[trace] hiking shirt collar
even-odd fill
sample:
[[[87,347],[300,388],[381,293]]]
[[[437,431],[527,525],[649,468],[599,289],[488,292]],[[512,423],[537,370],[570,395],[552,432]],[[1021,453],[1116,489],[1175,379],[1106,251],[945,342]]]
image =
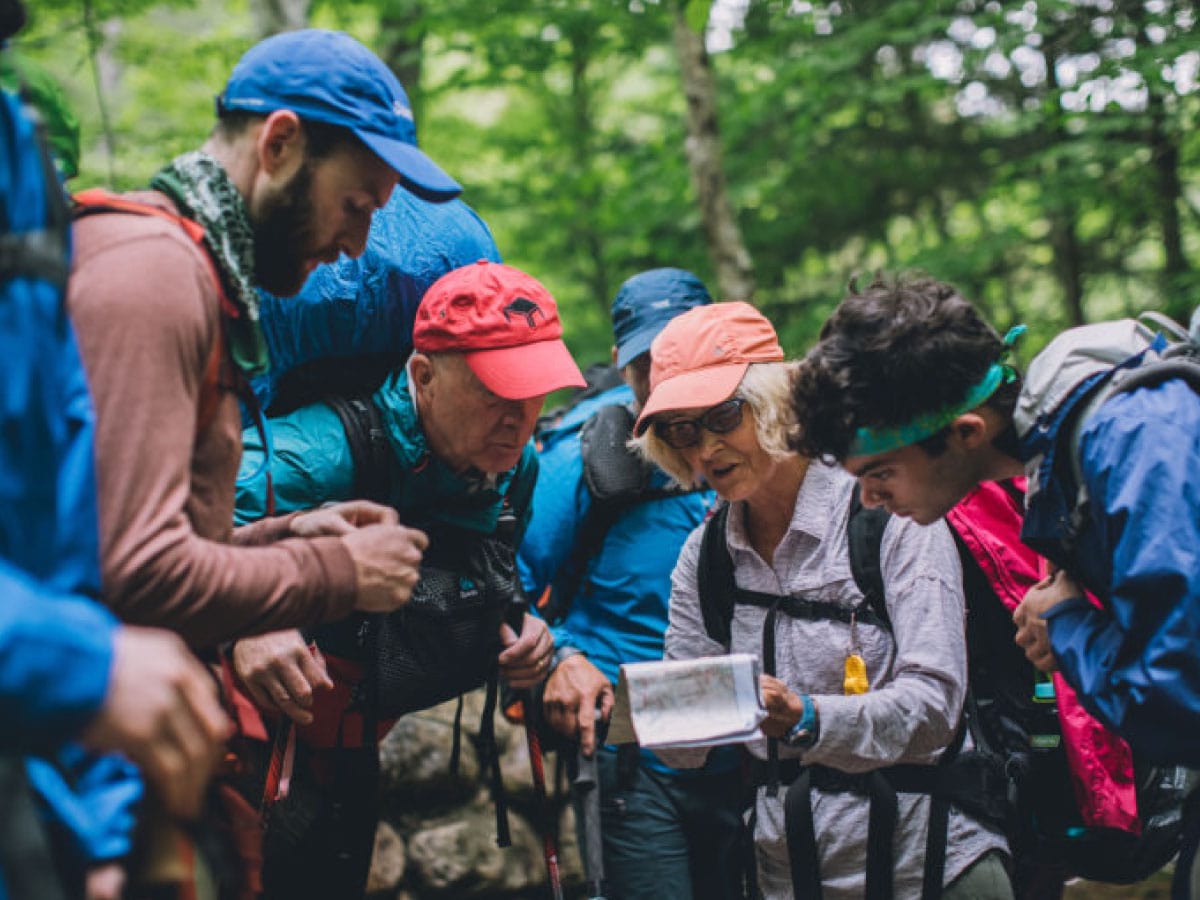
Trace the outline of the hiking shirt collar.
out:
[[[406,524],[419,525],[415,518],[410,522],[407,516],[414,514],[485,533],[494,531],[504,498],[525,458],[507,472],[485,475],[477,472],[457,473],[432,453],[420,423],[415,401],[410,390],[406,368],[388,377],[374,397],[381,412],[387,439],[402,470],[401,487],[394,503]]]
[[[255,253],[253,232],[247,207],[241,194],[219,162],[212,156],[201,151],[193,151],[177,157],[151,179],[150,186],[168,196],[185,216],[199,223],[205,230],[204,242],[220,274],[225,293],[240,315],[227,321],[227,333],[231,356],[240,369],[250,376],[264,375],[270,368],[269,354],[259,315],[259,297],[255,283]]]
[[[827,519],[833,504],[832,491],[835,476],[833,468],[817,460],[811,460],[801,484],[788,528],[788,534],[799,532],[821,541],[827,530]],[[746,505],[743,500],[733,504],[727,523],[727,541],[730,548],[754,552],[748,538],[745,525]]]

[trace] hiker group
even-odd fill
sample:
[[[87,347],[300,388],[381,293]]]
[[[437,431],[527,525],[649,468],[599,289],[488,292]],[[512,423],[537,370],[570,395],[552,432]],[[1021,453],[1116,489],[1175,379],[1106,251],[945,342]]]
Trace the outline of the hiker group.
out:
[[[217,100],[217,121],[205,145],[168,163],[142,192],[64,194],[37,112],[17,94],[0,95],[0,735],[0,898],[363,897],[380,810],[379,741],[400,717],[484,688],[479,750],[505,844],[506,804],[492,720],[502,707],[521,710],[539,774],[543,746],[569,761],[592,898],[1058,898],[1072,877],[1129,884],[1175,860],[1174,898],[1200,897],[1200,810],[1191,770],[1200,759],[1200,347],[1172,322],[1153,316],[1068,330],[1018,372],[1012,354],[1022,328],[1001,336],[952,285],[913,276],[853,285],[803,359],[787,361],[772,323],[747,302],[715,302],[696,275],[673,267],[634,273],[612,299],[613,364],[581,372],[565,346],[557,302],[536,278],[507,264],[456,182],[417,147],[410,104],[390,69],[349,35],[312,29],[269,37],[242,56]],[[744,745],[650,750],[605,740],[621,665],[749,652],[761,661],[762,736]],[[14,34],[23,17],[16,0],[0,0],[0,34]],[[568,405],[543,414],[548,395],[574,388]]]

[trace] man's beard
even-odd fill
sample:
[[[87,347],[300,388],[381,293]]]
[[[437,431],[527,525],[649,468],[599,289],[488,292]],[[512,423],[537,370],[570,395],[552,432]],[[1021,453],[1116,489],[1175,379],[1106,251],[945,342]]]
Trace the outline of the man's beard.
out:
[[[257,283],[266,290],[278,296],[291,296],[298,292],[307,279],[308,271],[306,263],[313,253],[313,205],[311,197],[312,175],[310,161],[306,161],[288,184],[276,195],[267,199],[260,215],[252,224],[255,252],[255,271]]]

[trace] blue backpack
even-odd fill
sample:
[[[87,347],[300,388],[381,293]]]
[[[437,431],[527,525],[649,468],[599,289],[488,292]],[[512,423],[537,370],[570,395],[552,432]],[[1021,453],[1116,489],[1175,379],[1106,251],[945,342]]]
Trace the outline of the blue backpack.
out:
[[[387,204],[373,215],[365,253],[357,259],[341,258],[333,264],[318,267],[295,297],[280,298],[261,292],[261,322],[271,358],[271,371],[253,383],[261,405],[271,415],[280,415],[328,396],[367,397],[379,387],[388,373],[403,363],[411,348],[411,333],[416,310],[426,290],[442,275],[481,259],[500,262],[500,256],[488,227],[469,206],[457,199],[444,203],[429,203],[398,187]]]
[[[73,391],[46,391],[46,385],[63,386],[63,380],[31,378],[38,365],[62,366],[62,341],[70,333],[64,303],[69,254],[67,205],[36,113],[13,94],[0,90],[0,352],[6,367],[0,382],[0,425],[6,437],[0,444],[0,557],[27,572],[60,587],[97,587],[94,516],[90,528],[82,521],[72,527],[73,509],[58,509],[60,487],[84,487],[77,496],[86,498],[90,481],[75,481],[75,474],[90,478],[91,454],[73,454],[87,465],[70,466],[71,452],[78,437],[90,440],[86,416],[63,415],[61,401],[74,399]],[[24,761],[12,755],[0,758],[0,896],[55,900],[65,897],[40,814],[26,780]],[[46,346],[29,346],[30,336],[50,333]],[[47,502],[57,514],[47,514]],[[85,552],[69,552],[72,545]],[[47,446],[60,452],[46,454]]]

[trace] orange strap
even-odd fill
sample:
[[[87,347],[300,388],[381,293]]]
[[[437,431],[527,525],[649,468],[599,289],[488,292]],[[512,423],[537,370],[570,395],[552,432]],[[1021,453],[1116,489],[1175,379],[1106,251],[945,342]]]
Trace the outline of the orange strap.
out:
[[[156,206],[127,198],[100,188],[93,188],[73,195],[73,215],[77,218],[91,213],[112,212],[153,216],[177,224],[200,249],[217,293],[222,313],[233,318],[239,317],[240,313],[227,297],[218,271],[204,242],[206,231],[199,223]],[[196,437],[206,432],[215,418],[221,397],[220,380],[224,351],[223,327],[219,327],[204,371],[197,407]]]

